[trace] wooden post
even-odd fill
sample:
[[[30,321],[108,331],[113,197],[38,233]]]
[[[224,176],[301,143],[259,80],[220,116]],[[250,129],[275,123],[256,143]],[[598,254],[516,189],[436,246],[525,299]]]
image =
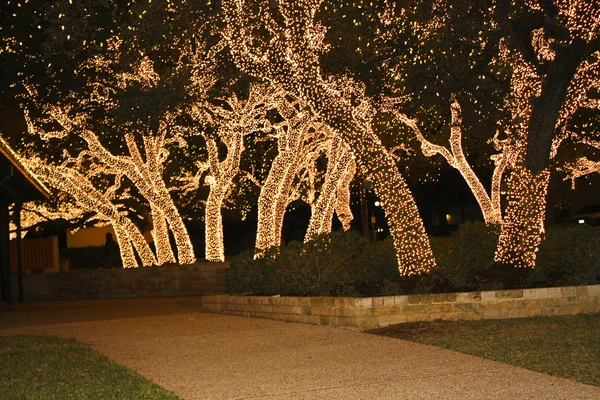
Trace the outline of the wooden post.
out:
[[[18,287],[18,301],[23,302],[24,295],[23,294],[23,263],[22,254],[21,221],[21,217],[22,203],[16,203],[14,209],[14,213],[16,229],[16,261],[17,265]]]
[[[8,203],[0,203],[0,263],[2,295],[1,300],[9,304],[12,304],[12,284],[11,279],[10,256],[9,225],[9,220]]]

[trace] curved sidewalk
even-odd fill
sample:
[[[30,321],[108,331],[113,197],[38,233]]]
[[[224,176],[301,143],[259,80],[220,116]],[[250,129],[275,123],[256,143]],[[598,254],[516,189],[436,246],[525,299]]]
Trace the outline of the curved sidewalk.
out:
[[[600,399],[600,388],[594,387],[467,355],[409,342],[354,332],[308,325],[201,313],[201,302],[199,298],[96,300],[64,302],[18,304],[12,307],[0,306],[0,334],[48,334],[75,338],[186,399],[488,399]]]

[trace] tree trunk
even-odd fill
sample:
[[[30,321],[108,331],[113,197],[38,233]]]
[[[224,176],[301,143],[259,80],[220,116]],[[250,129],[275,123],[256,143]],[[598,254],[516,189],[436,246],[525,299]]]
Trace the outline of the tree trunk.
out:
[[[312,210],[312,213],[304,241],[308,242],[318,235],[331,232],[332,221],[336,200],[338,196],[338,188],[344,177],[352,161],[352,155],[350,151],[346,149],[340,149],[336,143],[332,143],[332,151],[330,151],[330,155],[327,174],[321,190],[320,196]],[[333,142],[338,142],[335,138]]]
[[[258,202],[258,219],[256,243],[256,247],[257,254],[270,247],[275,246],[278,242],[275,232],[275,209],[282,184],[290,165],[292,158],[290,154],[282,152],[276,156],[273,162],[268,176],[261,190]]]
[[[497,250],[495,257],[495,261],[500,264],[506,264],[521,267],[534,267],[539,245],[543,239],[546,208],[546,198],[550,174],[548,170],[535,174],[531,172],[525,167],[521,165],[511,172],[507,180],[508,186],[506,215],[503,222]]]
[[[122,229],[127,235],[133,246],[139,255],[143,266],[156,265],[157,261],[146,240],[137,227],[128,219],[122,216],[118,221],[115,221],[113,226],[120,225],[120,228],[114,228],[117,229]],[[137,267],[137,262],[135,262],[135,263]]]
[[[120,255],[122,262],[123,268],[134,268],[138,267],[138,265],[132,245],[130,240],[126,232],[120,227],[114,223],[113,228],[115,232],[116,240],[119,247]]]
[[[216,262],[220,262],[224,261],[224,252],[223,229],[222,217],[221,210],[224,197],[224,193],[221,191],[211,187],[209,195],[206,202],[205,213],[205,257],[207,261]]]
[[[350,204],[351,198],[350,185],[356,174],[356,166],[354,160],[352,160],[338,187],[335,211],[339,220],[342,224],[343,230],[348,231],[351,227],[351,222],[353,218],[352,212]]]
[[[301,89],[305,90],[304,97],[308,99],[313,108],[339,135],[355,154],[355,159],[358,167],[367,180],[374,184],[375,190],[381,201],[394,242],[399,265],[400,274],[406,276],[425,272],[435,266],[435,261],[425,229],[413,197],[404,179],[397,168],[395,161],[382,144],[378,137],[372,132],[368,126],[361,126],[355,119],[349,106],[336,99],[330,97],[326,88],[311,81],[311,85],[300,85]]]
[[[169,232],[167,222],[163,213],[156,207],[152,205],[152,218],[153,228],[152,233],[158,265],[162,265],[168,263],[175,263],[176,261],[172,249],[169,236]]]

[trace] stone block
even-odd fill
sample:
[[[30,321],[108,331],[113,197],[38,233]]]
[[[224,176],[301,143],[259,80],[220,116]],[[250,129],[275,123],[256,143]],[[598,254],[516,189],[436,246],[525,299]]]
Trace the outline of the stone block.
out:
[[[501,310],[497,309],[486,309],[485,311],[484,309],[482,315],[483,319],[497,319],[502,318]]]
[[[470,297],[470,293],[457,293],[456,302],[467,302],[471,301]]]
[[[466,320],[464,321],[473,320],[481,320],[482,318],[480,314],[476,312],[463,312],[459,313],[459,320]]]
[[[440,304],[435,304],[427,305],[426,308],[427,312],[432,313],[448,313],[452,312],[452,304],[447,303],[447,304],[442,303]]]
[[[372,299],[374,308],[375,307],[382,307],[384,302],[384,298],[382,297],[373,297]]]
[[[301,308],[302,312],[302,315],[308,315],[308,316],[312,315],[312,307],[303,305]]]
[[[571,306],[560,306],[555,307],[547,308],[542,309],[542,315],[545,316],[557,316],[572,315],[572,311],[573,307]]]
[[[323,307],[316,306],[312,307],[312,315],[327,316],[331,316],[335,315],[334,310],[336,309],[329,307]]]
[[[576,291],[576,287],[561,287],[560,289],[562,297],[563,296],[574,296],[577,294]]]
[[[453,305],[452,303],[452,308],[453,312],[472,312],[477,311],[478,307],[478,304],[468,303],[454,303]]]
[[[375,307],[373,308],[375,317],[376,316],[381,316],[390,315],[401,314],[401,309],[400,307],[392,306],[384,307],[386,306],[382,306],[380,307]]]
[[[559,297],[563,297],[562,288],[558,287],[554,287],[552,288],[548,288],[548,295],[553,298]]]
[[[432,313],[431,316],[431,321],[458,321],[460,317],[460,313],[450,312],[446,312],[442,313]]]
[[[408,319],[406,315],[386,315],[384,316],[379,316],[378,319],[378,326],[383,327],[396,324],[406,323]]]
[[[354,307],[357,308],[372,308],[373,306],[373,298],[357,298],[355,299],[354,300]]]
[[[431,304],[432,302],[432,297],[434,297],[430,294],[422,294],[421,296],[420,294],[419,304]]]
[[[588,291],[588,295],[600,296],[600,285],[591,285],[587,286]]]
[[[383,306],[386,307],[392,307],[396,305],[395,302],[395,296],[387,296],[383,297]]]
[[[407,322],[419,322],[430,321],[431,319],[431,315],[427,313],[415,313],[411,314],[407,314]]]
[[[341,316],[344,317],[354,317],[352,318],[361,317],[371,317],[375,315],[375,309],[373,308],[343,308],[345,309],[341,309],[342,313]]]
[[[521,289],[518,289],[514,290],[508,290],[496,291],[496,299],[512,299],[523,298],[523,290]]]
[[[310,307],[311,305],[311,298],[309,297],[302,297],[301,300],[301,306],[304,307]]]
[[[480,300],[483,302],[495,301],[497,297],[496,294],[498,293],[494,291],[483,291],[485,292],[480,292]]]
[[[579,304],[580,302],[581,297],[577,296],[572,296],[574,297],[561,297],[548,299],[549,303],[550,303],[555,307],[566,306],[570,305]]]
[[[502,301],[493,301],[483,302],[479,303],[479,309],[486,310],[512,309],[514,305],[515,301],[513,300],[506,300]]]
[[[588,286],[577,286],[576,288],[576,292],[578,296],[583,296],[588,295]]]
[[[533,290],[535,290],[535,297],[538,298],[547,298],[549,297],[549,293],[548,288],[538,288]]]
[[[408,296],[404,295],[402,296],[394,296],[394,302],[396,306],[404,306],[408,305]]]
[[[572,308],[572,315],[575,315],[589,313],[594,312],[594,308],[593,304],[589,304],[574,305]]]
[[[378,319],[375,317],[358,317],[344,322],[348,322],[347,326],[355,327],[362,330],[376,328],[378,325]]]
[[[409,305],[415,304],[419,304],[420,302],[420,296],[418,295],[409,295],[405,297],[407,297],[407,301]]]
[[[424,304],[416,304],[412,305],[409,305],[402,309],[405,313],[409,314],[422,313],[427,313],[428,311],[428,305]]]
[[[541,299],[533,298],[531,299],[526,299],[521,302],[519,302],[524,304],[524,308],[532,309],[536,308],[540,308],[547,307],[552,305],[551,300],[547,299]]]

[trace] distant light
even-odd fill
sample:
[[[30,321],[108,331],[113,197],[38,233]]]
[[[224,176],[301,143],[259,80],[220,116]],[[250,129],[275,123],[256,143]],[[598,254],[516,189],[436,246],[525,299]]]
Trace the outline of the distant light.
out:
[[[585,220],[583,219],[579,219],[578,222],[580,224],[584,224],[585,222]]]
[[[379,201],[375,201],[374,205],[377,207],[381,206],[380,205],[380,202]]]

